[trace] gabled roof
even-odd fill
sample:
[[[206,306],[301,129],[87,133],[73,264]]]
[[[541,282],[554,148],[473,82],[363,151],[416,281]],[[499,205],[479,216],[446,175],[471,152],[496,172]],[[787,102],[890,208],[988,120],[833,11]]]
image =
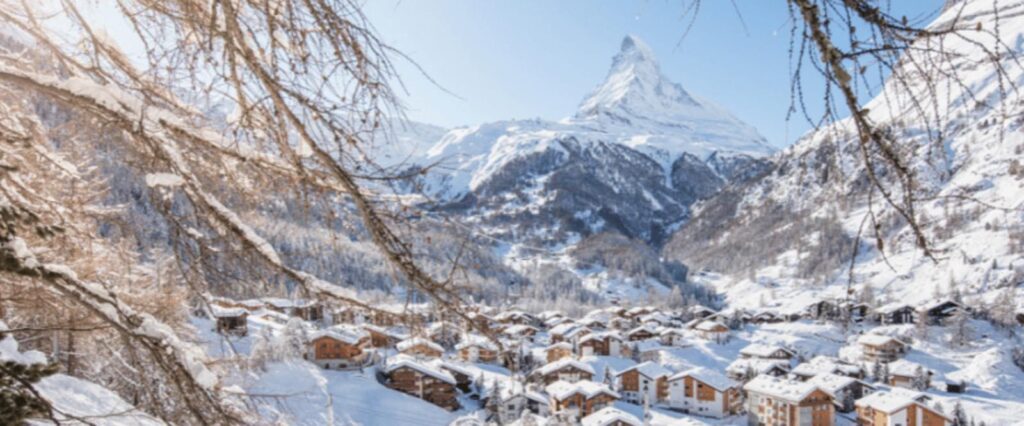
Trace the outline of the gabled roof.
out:
[[[856,375],[862,373],[861,367],[852,364],[846,363],[831,357],[820,355],[798,365],[791,371],[795,374],[802,376],[814,376],[823,373],[841,373],[849,375]]]
[[[869,333],[860,336],[857,340],[859,344],[874,346],[883,346],[892,343],[896,343],[902,345],[906,345],[906,343],[895,337],[877,334]]]
[[[455,350],[459,350],[470,347],[475,346],[486,350],[497,351],[498,347],[489,339],[483,336],[477,335],[467,335],[463,337],[462,341],[455,346]]]
[[[807,383],[817,386],[830,395],[835,397],[839,391],[846,388],[851,385],[860,381],[854,378],[847,376],[838,375],[830,373],[821,373],[807,380]]]
[[[444,348],[436,343],[422,337],[417,336],[402,341],[396,344],[396,349],[403,352],[417,346],[425,346],[430,349],[440,352],[444,352]]]
[[[686,377],[690,377],[703,383],[719,391],[723,391],[730,388],[739,387],[739,383],[727,377],[718,371],[709,368],[701,367],[697,367],[692,369],[681,372],[671,376],[668,380],[673,381],[683,379]]]
[[[626,335],[632,335],[639,332],[644,331],[653,335],[658,335],[658,330],[646,324],[637,327],[626,332]]]
[[[571,383],[559,380],[547,386],[544,390],[552,397],[559,400],[563,400],[573,395],[578,394],[587,399],[595,397],[601,394],[606,394],[617,399],[621,396],[606,385],[588,380],[582,380],[575,383]]]
[[[594,340],[600,340],[602,341],[607,338],[621,341],[622,337],[618,333],[611,331],[606,331],[608,332],[591,333],[581,338],[579,342],[581,344]]]
[[[643,424],[636,416],[611,406],[608,406],[581,419],[580,426],[606,426],[619,424],[623,424],[631,426],[640,426]]]
[[[720,323],[712,320],[705,319],[698,323],[693,327],[699,331],[728,331],[727,327]]]
[[[566,342],[559,342],[550,345],[544,348],[544,351],[548,351],[559,348],[564,349],[572,350],[572,346],[570,343]]]
[[[911,377],[915,376],[918,368],[921,368],[924,373],[933,375],[936,373],[920,364],[903,359],[897,360],[887,364],[889,375],[896,375],[906,377]]]
[[[248,315],[248,310],[241,308],[230,308],[224,307],[214,304],[210,304],[209,307],[211,312],[213,316],[217,318],[228,317],[237,317],[244,316]]]
[[[798,403],[804,400],[812,393],[817,390],[823,390],[819,387],[810,383],[780,378],[763,374],[757,376],[744,386],[744,390],[770,396],[770,397],[787,401],[787,402]]]
[[[586,372],[592,375],[594,374],[594,370],[589,364],[570,358],[563,358],[547,364],[538,368],[536,372],[545,376],[554,372],[570,367]]]
[[[368,333],[363,329],[352,326],[332,326],[332,327],[316,331],[310,334],[310,341],[312,341],[326,337],[352,345],[358,344],[362,340],[369,337]]]
[[[563,335],[576,328],[581,327],[576,324],[571,322],[566,322],[568,323],[563,323],[558,325],[554,327],[549,330],[549,334],[554,335]]]
[[[449,373],[442,370],[439,366],[435,366],[427,363],[420,362],[409,356],[399,354],[389,359],[386,367],[384,371],[389,374],[398,369],[404,368],[408,368],[443,381],[450,384],[455,385],[457,380]]]
[[[786,353],[791,357],[795,355],[793,352],[785,348],[773,345],[769,345],[758,343],[752,343],[740,350],[740,354],[753,357],[764,358],[768,358],[778,351],[782,351]]]
[[[748,368],[752,369],[756,373],[764,373],[777,368],[785,371],[789,370],[789,361],[773,359],[750,358],[748,359],[738,359],[734,361],[726,368],[726,372],[732,374],[742,374],[746,372]]]
[[[911,405],[916,405],[924,408],[944,418],[949,421],[953,421],[951,417],[923,404],[917,400],[906,395],[891,391],[878,391],[870,394],[856,401],[855,404],[858,407],[869,407],[875,410],[890,414],[897,412]]]
[[[518,325],[513,325],[506,328],[501,332],[507,335],[518,335],[528,331],[532,331],[536,332],[537,330],[536,328],[528,325],[522,324],[516,324]]]
[[[636,364],[614,374],[616,377],[620,376],[628,372],[636,370],[640,374],[652,379],[669,376],[672,372],[658,364],[653,362],[648,361],[638,364]]]

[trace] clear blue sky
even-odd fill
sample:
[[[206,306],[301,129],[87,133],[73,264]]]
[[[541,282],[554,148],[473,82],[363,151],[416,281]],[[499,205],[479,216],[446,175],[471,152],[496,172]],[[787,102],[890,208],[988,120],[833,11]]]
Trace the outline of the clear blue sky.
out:
[[[368,17],[386,42],[412,57],[435,81],[458,96],[450,95],[432,84],[410,65],[397,60],[408,94],[404,96],[409,119],[450,127],[513,118],[559,119],[571,115],[585,95],[603,80],[623,36],[634,33],[650,45],[658,57],[664,73],[692,93],[716,103],[757,128],[774,146],[785,147],[811,127],[800,115],[785,121],[789,100],[789,32],[788,13],[785,0],[735,0],[740,16],[729,0],[704,0],[695,24],[686,38],[682,38],[688,20],[682,16],[689,2],[679,1],[512,0],[504,1],[466,0],[371,0],[365,6]],[[942,0],[891,1],[891,12],[930,19],[941,6]],[[817,75],[805,81],[809,106],[816,112],[820,111],[822,84]]]

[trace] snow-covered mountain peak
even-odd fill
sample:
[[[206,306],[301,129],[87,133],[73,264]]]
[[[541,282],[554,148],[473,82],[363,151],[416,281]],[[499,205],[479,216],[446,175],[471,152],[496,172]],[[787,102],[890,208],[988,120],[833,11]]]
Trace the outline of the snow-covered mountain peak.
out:
[[[678,104],[694,106],[698,104],[682,87],[670,81],[662,74],[656,58],[651,48],[636,36],[628,35],[622,41],[620,51],[614,56],[611,68],[606,78],[582,103],[575,118],[595,117],[607,112],[634,112],[638,113],[667,108],[672,108]]]

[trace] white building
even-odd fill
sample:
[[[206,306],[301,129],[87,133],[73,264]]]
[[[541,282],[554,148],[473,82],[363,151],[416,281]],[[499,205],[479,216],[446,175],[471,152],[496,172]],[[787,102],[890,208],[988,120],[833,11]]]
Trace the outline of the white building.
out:
[[[686,413],[717,418],[722,418],[737,413],[742,405],[741,388],[739,383],[728,378],[715,370],[699,367],[673,375],[668,380],[668,389],[669,393],[668,402],[671,407]]]

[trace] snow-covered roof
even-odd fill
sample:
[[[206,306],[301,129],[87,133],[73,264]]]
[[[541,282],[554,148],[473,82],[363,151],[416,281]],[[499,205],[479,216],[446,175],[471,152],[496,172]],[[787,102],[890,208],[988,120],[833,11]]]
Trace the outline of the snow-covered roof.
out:
[[[816,386],[833,396],[837,395],[838,392],[854,383],[858,382],[858,380],[852,377],[828,373],[821,373],[807,380],[807,382]]]
[[[384,372],[389,374],[394,371],[401,368],[409,368],[417,371],[422,374],[430,376],[450,384],[455,385],[457,380],[449,373],[441,369],[439,364],[436,365],[420,362],[409,356],[399,354],[389,359]]]
[[[549,334],[554,335],[564,335],[578,326],[577,324],[569,322],[570,323],[563,323],[558,325],[554,327],[549,330]]]
[[[632,335],[641,332],[645,332],[649,333],[653,335],[658,335],[658,329],[646,324],[642,325],[637,327],[626,332],[627,335]]]
[[[536,401],[540,403],[547,404],[549,400],[541,393],[531,389],[526,385],[521,382],[513,380],[501,380],[499,388],[499,399],[503,402],[519,396]],[[494,397],[490,394],[493,388],[487,388],[488,395],[485,397]]]
[[[773,398],[780,399],[790,402],[797,403],[801,402],[816,390],[821,389],[817,386],[810,383],[780,378],[763,374],[757,376],[744,386],[744,390],[769,396]]]
[[[883,314],[888,314],[896,311],[901,309],[908,308],[912,310],[915,308],[907,304],[903,303],[893,303],[886,305],[882,306],[875,309],[875,312]]]
[[[697,367],[692,369],[681,372],[672,376],[667,380],[673,381],[689,377],[701,382],[719,391],[723,391],[727,389],[739,386],[739,383],[727,377],[719,371],[704,367]]]
[[[871,409],[883,412],[887,414],[891,414],[901,410],[911,405],[916,405],[927,408],[930,411],[943,417],[948,420],[952,420],[949,416],[923,404],[905,393],[899,392],[894,389],[890,391],[880,391],[872,393],[857,400],[854,404],[858,407],[870,407]]]
[[[540,313],[538,315],[539,318],[546,320],[558,317],[566,317],[566,314],[564,312],[557,310],[548,310]]]
[[[584,326],[573,328],[567,332],[562,335],[567,338],[572,338],[579,335],[585,335],[593,331],[589,328]]]
[[[888,371],[890,375],[895,375],[905,377],[912,377],[916,376],[918,367],[925,373],[934,375],[935,373],[922,365],[914,362],[903,359],[899,359],[887,364]]]
[[[277,308],[282,309],[286,308],[307,307],[314,305],[317,302],[300,299],[293,300],[282,298],[273,298],[269,297],[260,299],[264,304]]]
[[[623,424],[633,426],[640,426],[643,424],[636,416],[611,406],[608,406],[581,419],[580,422],[581,426],[606,426]]]
[[[536,328],[528,325],[518,324],[507,327],[503,331],[503,333],[509,335],[519,335],[523,334],[527,332],[536,332],[537,330]]]
[[[466,335],[461,342],[456,345],[454,349],[459,350],[474,346],[484,349],[494,351],[498,350],[496,345],[489,339],[483,336],[475,335]]]
[[[764,373],[776,368],[779,368],[785,371],[789,371],[789,362],[782,360],[754,358],[747,359],[737,359],[727,366],[726,371],[731,374],[744,374],[748,369],[752,369],[756,373]]]
[[[685,333],[683,329],[671,327],[667,327],[660,330],[659,335],[663,336],[674,335],[672,334],[679,335],[685,335]]]
[[[400,339],[405,339],[409,337],[401,332],[383,327],[367,323],[365,323],[360,325],[364,330],[385,335],[389,337]]]
[[[647,361],[639,364],[636,364],[620,371],[615,374],[616,376],[620,376],[628,372],[636,370],[640,374],[653,379],[671,375],[671,371],[654,362]]]
[[[229,308],[220,306],[215,304],[208,305],[213,316],[218,318],[225,317],[237,317],[249,314],[247,310],[242,308]]]
[[[441,364],[438,364],[440,368],[458,373],[470,377],[476,377],[479,372],[479,370],[470,365],[451,360],[439,360]]]
[[[715,331],[719,332],[723,332],[728,331],[726,327],[722,324],[718,322],[710,320],[703,320],[694,327],[696,330],[710,332]]]
[[[753,357],[764,358],[772,357],[777,351],[783,351],[793,357],[793,352],[787,349],[777,346],[758,343],[752,343],[740,350],[740,354]]]
[[[607,332],[592,333],[587,335],[580,339],[579,343],[584,343],[593,340],[603,340],[607,338],[621,341],[622,337],[618,333],[611,331],[605,331]]]
[[[820,355],[798,365],[791,371],[795,374],[802,376],[814,376],[823,373],[843,373],[849,375],[855,375],[861,373],[861,367],[843,362],[831,357]]]
[[[588,399],[592,398],[601,394],[606,394],[615,398],[620,398],[619,394],[608,387],[607,385],[587,380],[583,380],[573,383],[559,380],[547,386],[544,391],[557,400],[563,400],[578,393]]]
[[[712,314],[717,312],[716,311],[708,307],[701,305],[694,305],[689,308],[689,312],[693,314],[706,313]]]
[[[440,345],[422,337],[416,336],[397,343],[396,348],[401,352],[403,352],[417,346],[424,346],[432,350],[440,352],[444,352],[444,349]]]
[[[592,375],[594,374],[594,370],[589,364],[570,358],[563,358],[544,365],[535,370],[542,375],[547,375],[565,368],[571,367],[588,373]]]
[[[894,337],[871,333],[859,336],[858,340],[858,344],[874,346],[883,346],[892,343],[896,343],[901,345],[905,345],[905,343]]]
[[[328,328],[316,331],[310,334],[311,341],[326,337],[352,345],[358,344],[362,340],[369,337],[368,333],[363,329],[352,326],[341,325],[337,325]]]

